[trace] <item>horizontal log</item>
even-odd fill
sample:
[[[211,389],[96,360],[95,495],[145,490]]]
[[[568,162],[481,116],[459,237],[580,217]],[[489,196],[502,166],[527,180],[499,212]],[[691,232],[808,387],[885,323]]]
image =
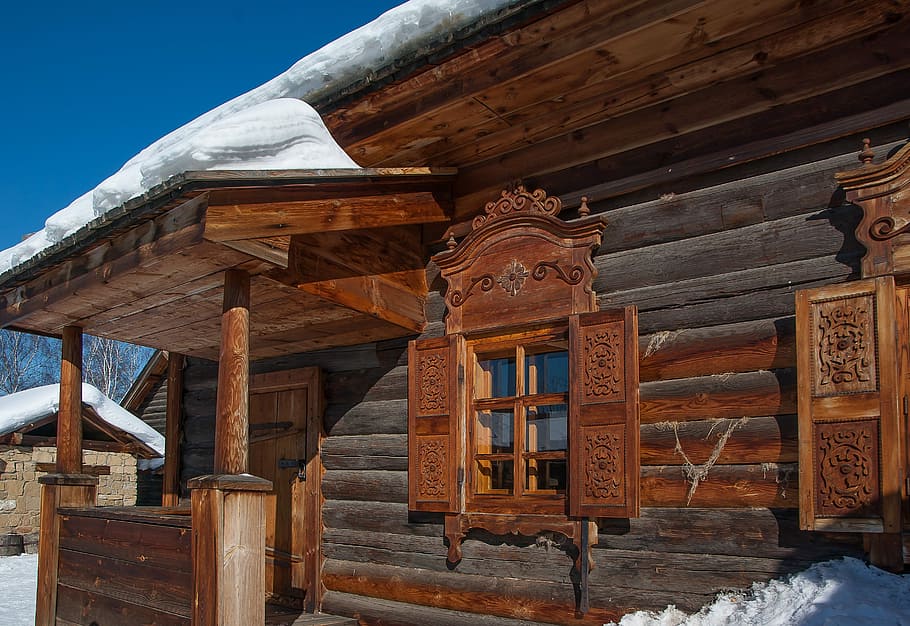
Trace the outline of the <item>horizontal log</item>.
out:
[[[412,536],[438,537],[443,535],[443,516],[439,514],[426,514],[409,512],[406,503],[395,503],[372,501],[354,501],[331,499],[326,499],[323,508],[323,521],[327,529],[343,529],[360,530]]]
[[[354,403],[333,403],[326,407],[325,424],[327,432],[331,435],[401,434],[407,432],[407,400],[405,396],[400,399]]]
[[[798,478],[795,464],[769,464],[759,465],[737,465],[649,466],[641,467],[641,506],[646,507],[686,507],[717,508],[740,507],[798,508]],[[696,484],[697,476],[702,476]]]
[[[407,435],[379,435],[329,437],[322,444],[322,460],[326,469],[345,469],[407,470]]]
[[[619,618],[625,611],[595,607],[580,621],[576,613],[575,592],[574,585],[549,583],[445,572],[436,572],[412,568],[333,560],[325,561],[323,580],[327,590],[416,604],[455,611],[460,611],[547,623],[567,623],[602,624]]]
[[[759,417],[692,421],[642,425],[640,437],[640,462],[645,465],[671,465],[683,463],[687,459],[694,464],[703,464],[712,458],[719,464],[794,463],[798,461],[798,436],[797,419],[795,415],[784,415],[773,417]]]
[[[327,402],[350,402],[353,397],[361,401],[378,401],[399,399],[407,396],[407,366],[403,365],[387,370],[380,368],[364,369],[335,373],[326,377],[325,393]]]
[[[192,573],[166,568],[143,565],[61,549],[59,553],[58,578],[59,584],[85,591],[100,593],[127,603],[179,615],[189,616],[192,599]]]
[[[56,616],[57,624],[153,624],[157,626],[189,626],[191,622],[190,614],[176,614],[139,605],[114,597],[106,595],[102,590],[97,592],[77,589],[62,584],[57,586]]]
[[[334,470],[325,472],[322,484],[324,498],[329,499],[391,502],[403,503],[407,501],[407,472],[371,470],[357,471]]]
[[[795,370],[788,368],[780,370],[718,375],[644,383],[640,385],[641,409],[641,420],[642,424],[718,418],[732,418],[796,413],[796,387]]]

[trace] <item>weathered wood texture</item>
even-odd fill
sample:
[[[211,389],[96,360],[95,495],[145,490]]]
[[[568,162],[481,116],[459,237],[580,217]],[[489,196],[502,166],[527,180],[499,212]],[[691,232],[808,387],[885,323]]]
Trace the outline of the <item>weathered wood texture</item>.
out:
[[[76,326],[68,326],[63,329],[59,397],[59,407],[57,425],[57,451],[56,464],[57,474],[80,474],[82,470],[83,444],[82,420],[83,337],[81,328]]]
[[[720,589],[750,585],[840,554],[860,555],[861,547],[853,537],[798,531],[798,498],[794,289],[807,285],[842,282],[854,278],[862,252],[851,234],[859,218],[855,207],[841,205],[833,179],[833,171],[855,163],[855,153],[843,154],[841,144],[832,143],[807,154],[770,159],[753,177],[719,182],[670,197],[627,204],[591,203],[606,215],[609,224],[595,261],[599,271],[595,286],[603,309],[636,303],[640,310],[641,519],[601,521],[590,581],[591,623],[603,623],[627,608],[660,608],[671,602],[694,610]],[[578,588],[569,547],[557,536],[505,538],[473,530],[464,541],[464,559],[452,572],[446,567],[442,515],[407,511],[407,361],[405,341],[393,340],[335,352],[312,353],[253,363],[263,371],[319,364],[326,371],[326,439],[322,445],[325,536],[324,609],[359,617],[363,623],[479,623],[472,613],[485,612],[491,625],[522,620],[557,623],[574,620]],[[189,360],[184,398],[187,414],[184,474],[207,471],[211,464],[215,367],[209,362]],[[430,266],[426,337],[438,336],[443,330],[442,284]]]

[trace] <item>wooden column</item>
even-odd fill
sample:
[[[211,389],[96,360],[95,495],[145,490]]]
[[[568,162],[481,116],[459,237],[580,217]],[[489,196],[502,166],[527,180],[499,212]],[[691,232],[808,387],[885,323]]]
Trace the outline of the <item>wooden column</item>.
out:
[[[162,507],[176,507],[179,503],[179,491],[180,445],[182,414],[183,378],[184,356],[171,352],[168,357],[167,384],[166,417],[165,435],[166,435],[164,472],[162,490]]]
[[[248,475],[249,338],[250,278],[245,271],[229,270],[225,273],[224,298],[216,407],[214,475],[194,478],[187,483],[192,493],[194,587],[193,626],[263,625],[265,618],[265,533],[266,525],[265,494],[272,489],[271,481]]]
[[[225,272],[220,357],[216,406],[215,449],[214,474],[240,474],[248,472],[249,359],[250,297],[250,280],[248,272],[232,269]]]
[[[41,486],[41,504],[39,538],[38,582],[35,626],[53,626],[56,622],[57,582],[59,546],[59,520],[58,509],[62,507],[87,507],[95,505],[97,478],[82,474],[82,328],[69,326],[63,330],[59,412],[57,426],[57,438],[56,473],[43,476],[38,479]]]
[[[58,474],[81,474],[82,470],[82,329],[74,326],[68,326],[63,329],[59,408],[57,427],[57,445],[56,468]]]

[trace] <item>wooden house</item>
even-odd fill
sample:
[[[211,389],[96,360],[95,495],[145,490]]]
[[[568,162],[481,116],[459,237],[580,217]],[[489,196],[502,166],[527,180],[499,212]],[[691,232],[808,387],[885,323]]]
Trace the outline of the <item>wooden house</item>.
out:
[[[698,608],[720,589],[741,588],[840,555],[860,556],[895,572],[905,567],[908,539],[908,438],[910,178],[910,18],[903,0],[667,0],[660,2],[534,0],[507,3],[453,32],[440,28],[437,40],[311,100],[338,141],[363,170],[185,172],[0,277],[0,324],[63,336],[65,353],[57,470],[44,483],[38,623],[262,624],[264,600],[358,618],[362,624],[601,624],[636,608]],[[82,476],[79,424],[63,406],[78,407],[79,344],[82,331],[169,350],[168,399],[168,444],[162,509],[125,510],[94,507],[94,478]]]

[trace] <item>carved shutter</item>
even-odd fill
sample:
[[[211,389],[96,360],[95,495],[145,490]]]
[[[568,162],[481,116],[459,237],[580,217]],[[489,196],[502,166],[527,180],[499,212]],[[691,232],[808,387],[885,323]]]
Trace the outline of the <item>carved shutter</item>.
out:
[[[639,517],[639,388],[637,308],[630,306],[623,309],[570,316],[570,386],[569,417],[570,515],[581,517]]]
[[[460,416],[463,399],[460,392],[462,374],[459,367],[462,339],[457,335],[450,335],[443,338],[411,341],[409,347],[409,400],[408,405],[409,509],[417,511],[457,512],[459,500],[457,479],[462,457],[459,433]]]
[[[800,484],[800,519],[802,528],[812,530],[869,532],[900,532],[899,423],[898,371],[894,279],[887,277],[800,291],[796,298]]]

